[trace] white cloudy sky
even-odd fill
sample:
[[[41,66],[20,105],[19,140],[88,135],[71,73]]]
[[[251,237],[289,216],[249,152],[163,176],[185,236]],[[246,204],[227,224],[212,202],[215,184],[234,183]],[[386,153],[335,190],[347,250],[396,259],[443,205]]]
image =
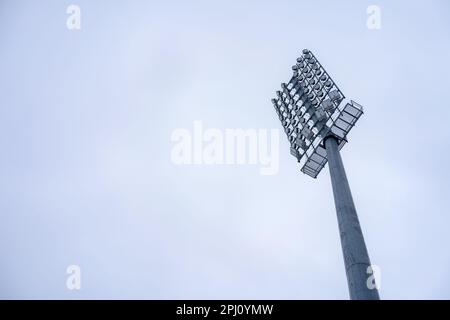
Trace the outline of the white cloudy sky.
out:
[[[342,152],[372,262],[381,267],[381,298],[450,298],[449,206],[450,172],[447,159],[450,155],[450,109],[447,102],[450,47],[449,3],[445,1],[186,1],[49,1],[1,0],[0,9],[0,298],[165,298],[346,299],[348,294],[328,171],[324,170],[316,181],[300,173],[283,134],[280,143],[280,170],[276,176],[260,176],[258,166],[176,166],[170,161],[171,133],[177,128],[192,128],[193,120],[201,120],[206,128],[282,128],[270,102],[281,82],[289,79],[291,66],[304,47],[313,51],[347,96],[364,105],[366,111]],[[82,268],[82,290],[73,292],[66,288],[66,267],[75,264]],[[72,3],[81,7],[81,31],[69,31],[66,27],[66,7]],[[374,3],[381,8],[381,30],[368,30],[366,8]]]

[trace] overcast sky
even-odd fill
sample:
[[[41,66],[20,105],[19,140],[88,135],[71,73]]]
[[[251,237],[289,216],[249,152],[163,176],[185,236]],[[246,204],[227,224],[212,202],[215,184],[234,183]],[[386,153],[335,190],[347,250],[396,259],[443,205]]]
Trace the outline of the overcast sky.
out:
[[[49,1],[0,0],[0,298],[48,298],[251,299],[348,299],[348,293],[328,167],[315,180],[301,173],[282,131],[280,135],[279,174],[263,176],[257,165],[175,165],[171,160],[171,133],[178,128],[192,129],[194,120],[200,120],[205,128],[282,129],[271,102],[282,81],[288,81],[292,66],[304,47],[312,50],[346,95],[364,106],[365,113],[350,135],[342,155],[372,262],[381,268],[381,298],[450,299],[450,231],[450,171],[448,165],[450,146],[448,83],[450,47],[449,1],[437,1],[180,1]],[[81,8],[81,30],[68,30],[66,8],[73,3]],[[81,267],[81,290],[68,290],[66,269],[70,264]],[[366,7],[375,4],[381,9],[381,30],[368,29]]]

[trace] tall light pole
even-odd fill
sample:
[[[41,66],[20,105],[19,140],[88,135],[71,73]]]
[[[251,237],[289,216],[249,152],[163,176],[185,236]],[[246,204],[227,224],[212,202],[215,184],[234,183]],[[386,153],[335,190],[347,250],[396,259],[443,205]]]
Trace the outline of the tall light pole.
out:
[[[363,113],[362,106],[353,101],[343,102],[346,98],[310,50],[305,49],[293,67],[293,75],[288,83],[281,83],[282,90],[277,92],[277,98],[271,100],[286,133],[291,146],[290,150],[292,155],[296,157],[301,166],[301,171],[315,179],[328,161],[333,191],[349,291],[351,299],[378,300],[379,296],[376,286],[371,285],[369,268],[371,264],[359,222],[341,157],[340,150],[347,141],[347,135]]]

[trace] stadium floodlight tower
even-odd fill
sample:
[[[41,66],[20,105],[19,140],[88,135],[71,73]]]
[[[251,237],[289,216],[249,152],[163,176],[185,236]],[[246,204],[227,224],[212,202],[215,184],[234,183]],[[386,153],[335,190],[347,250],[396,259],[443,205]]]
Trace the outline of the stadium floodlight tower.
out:
[[[380,298],[377,290],[368,279],[370,275],[369,270],[371,265],[341,157],[340,150],[347,141],[347,135],[363,113],[363,107],[352,100],[344,102],[345,98],[343,94],[310,50],[305,49],[293,67],[293,75],[287,84],[282,82],[282,90],[276,92],[277,96],[272,102],[281,122],[290,143],[291,154],[296,157],[301,167],[301,171],[315,179],[328,161],[340,234],[348,285],[351,299],[375,300]]]

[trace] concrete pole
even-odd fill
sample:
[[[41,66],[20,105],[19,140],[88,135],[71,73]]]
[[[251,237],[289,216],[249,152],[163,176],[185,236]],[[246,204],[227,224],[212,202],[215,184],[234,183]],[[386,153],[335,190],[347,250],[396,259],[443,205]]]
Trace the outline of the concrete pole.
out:
[[[370,289],[366,281],[374,274],[367,273],[367,269],[371,265],[355,207],[339,150],[337,138],[333,136],[325,137],[325,145],[327,154],[337,216],[344,259],[349,290],[351,300],[379,300],[378,290],[376,288]]]

